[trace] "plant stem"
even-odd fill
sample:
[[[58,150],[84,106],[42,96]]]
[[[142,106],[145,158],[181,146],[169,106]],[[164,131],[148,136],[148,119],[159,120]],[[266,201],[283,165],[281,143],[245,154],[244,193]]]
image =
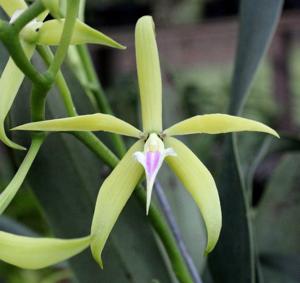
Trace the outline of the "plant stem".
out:
[[[45,10],[45,8],[41,1],[39,0],[37,1],[36,1],[27,9],[12,23],[11,24],[13,27],[14,31],[17,34],[21,31],[23,27],[39,15]]]
[[[197,269],[189,253],[183,240],[181,235],[180,230],[173,215],[172,210],[164,193],[163,189],[158,181],[156,181],[154,187],[157,197],[163,212],[173,234],[173,235],[177,242],[182,256],[183,257],[191,275],[195,283],[201,283],[203,282]]]
[[[104,113],[109,114],[114,114],[109,104],[105,95],[102,87],[100,83],[97,75],[87,47],[85,45],[81,45],[77,46],[77,50],[87,77],[88,82],[92,85],[92,88],[87,89],[87,86],[83,86],[86,90],[92,92],[97,104],[99,110]],[[122,138],[118,135],[114,134],[111,134],[112,141],[119,157],[122,157],[126,151],[126,148]]]
[[[56,52],[53,60],[49,68],[48,73],[52,74],[57,74],[60,69],[61,65],[62,64],[67,53],[70,42],[72,38],[74,28],[76,21],[79,8],[79,0],[73,0],[71,1],[67,1],[67,8],[66,19],[65,21],[63,30],[58,48]]]

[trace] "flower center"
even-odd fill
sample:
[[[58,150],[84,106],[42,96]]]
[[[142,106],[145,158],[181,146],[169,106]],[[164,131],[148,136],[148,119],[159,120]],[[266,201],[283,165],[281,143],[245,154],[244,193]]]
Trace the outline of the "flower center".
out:
[[[140,164],[141,163],[145,170],[147,185],[147,202],[146,213],[148,214],[153,186],[156,177],[165,157],[170,155],[175,156],[176,154],[172,148],[165,149],[164,144],[161,138],[155,133],[151,133],[145,143],[144,148],[144,152],[134,152],[134,156]]]

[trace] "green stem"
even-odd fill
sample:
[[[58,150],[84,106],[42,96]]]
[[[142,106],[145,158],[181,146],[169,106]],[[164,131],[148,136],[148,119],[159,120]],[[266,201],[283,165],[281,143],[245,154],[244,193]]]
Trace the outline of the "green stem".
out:
[[[193,283],[193,281],[188,270],[185,262],[177,245],[177,243],[170,229],[168,224],[162,216],[159,210],[156,206],[151,202],[148,216],[154,229],[159,236],[160,239],[163,243],[166,251],[168,255],[173,269],[179,282],[184,283]],[[140,202],[145,208],[147,199],[142,186],[140,185],[135,191],[135,195]]]
[[[108,102],[100,83],[97,75],[87,47],[85,45],[81,45],[76,47],[83,67],[85,71],[88,82],[94,87],[91,89],[87,89],[87,87],[83,86],[86,90],[86,92],[92,92],[97,104],[100,111],[107,114],[114,114]],[[123,156],[126,151],[126,148],[122,138],[118,135],[114,134],[111,134],[112,141],[119,157]]]
[[[11,202],[17,193],[21,186],[39,150],[42,144],[44,139],[44,135],[39,134],[35,134],[32,139],[31,145],[23,161],[22,162],[13,178],[9,184],[5,189],[5,190],[1,192],[0,197],[0,215],[2,214]]]
[[[62,98],[68,114],[70,116],[77,116],[77,112],[70,92],[66,82],[61,71],[59,71],[56,77],[55,83],[59,88]],[[48,67],[49,67],[54,58],[54,56],[50,48],[49,47],[41,46],[37,46],[37,50],[40,55]]]
[[[6,22],[1,21],[0,28],[0,38],[6,48],[10,54],[15,63],[20,69],[33,83],[40,84],[44,84],[45,82],[44,78],[36,69],[31,63],[27,57],[24,51],[18,36],[11,25]]]
[[[67,53],[70,42],[72,38],[73,32],[77,17],[79,6],[79,0],[73,0],[71,1],[67,1],[67,10],[66,19],[64,24],[64,28],[62,34],[59,46],[58,47],[53,60],[49,68],[48,73],[56,75],[60,69],[61,65],[62,64]]]
[[[103,90],[98,79],[95,69],[88,50],[86,46],[84,45],[79,45],[78,47],[77,45],[77,50],[87,77],[87,79],[92,86],[93,86],[92,90],[96,99],[99,109],[103,112],[107,114],[113,114],[112,110],[106,98]]]
[[[40,0],[39,1],[35,1],[30,7],[23,12],[22,13],[11,25],[16,33],[17,34],[21,31],[24,26],[34,19],[39,15],[46,9]]]

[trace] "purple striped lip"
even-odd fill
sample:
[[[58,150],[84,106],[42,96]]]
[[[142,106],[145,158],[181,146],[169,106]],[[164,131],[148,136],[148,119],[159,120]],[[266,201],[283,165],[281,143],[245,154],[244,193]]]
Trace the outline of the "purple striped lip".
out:
[[[157,171],[159,163],[161,157],[161,153],[158,151],[148,151],[146,154],[145,158],[146,164],[146,169],[147,175],[151,176]]]

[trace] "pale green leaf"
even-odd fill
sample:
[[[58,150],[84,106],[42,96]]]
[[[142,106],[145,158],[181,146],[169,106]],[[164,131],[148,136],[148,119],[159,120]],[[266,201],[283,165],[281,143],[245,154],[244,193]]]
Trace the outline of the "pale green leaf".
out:
[[[77,19],[74,29],[70,45],[87,44],[85,43],[94,44],[99,44],[115,48],[121,49],[125,49],[125,47],[115,41],[104,34],[90,27]],[[63,31],[65,19],[60,20],[51,20],[44,22],[40,29],[39,28],[38,35],[37,44],[44,45],[57,45],[60,43],[60,39]]]
[[[179,178],[187,190],[192,196],[200,210],[206,226],[207,234],[207,243],[206,252],[210,252],[215,246],[219,237],[222,224],[222,217],[220,203],[218,193],[214,179],[208,170],[191,150],[178,140],[171,137],[165,138],[165,147],[172,147],[178,156],[172,157],[170,156],[166,157],[166,162]]]
[[[0,232],[0,259],[10,264],[27,269],[40,269],[57,263],[65,260],[79,253],[88,247],[90,242],[90,236],[81,238],[64,240],[65,239],[41,238],[37,238],[21,236],[4,232]]]
[[[22,163],[18,169],[18,170],[9,184],[1,193],[0,196],[0,216],[10,203],[20,188],[33,162],[38,152],[43,141],[43,139],[33,139],[32,143]]]
[[[141,102],[143,128],[145,133],[162,131],[162,87],[160,67],[158,51],[155,37],[154,24],[153,20],[151,16],[144,16],[137,21],[135,32],[136,60]]]
[[[143,141],[140,140],[133,145],[128,151],[117,166],[112,172],[102,185],[99,192],[94,213],[91,231],[92,238],[91,247],[94,258],[98,262],[101,267],[103,267],[101,256],[102,251],[109,235],[122,210],[135,188],[143,173],[143,168],[135,159],[133,155],[134,153],[143,149]]]
[[[27,5],[25,1],[23,0],[0,0],[0,5],[3,9],[10,17],[14,14],[16,10],[23,10],[27,8]]]
[[[34,122],[21,125],[17,127],[13,128],[13,130],[40,131],[102,131],[111,132],[128,136],[139,138],[142,133],[137,129],[133,126],[126,122],[111,115],[98,113],[97,114],[83,115],[74,117],[57,119],[47,120],[38,122]]]
[[[165,134],[170,136],[177,135],[183,135],[201,133],[211,134],[215,134],[246,131],[263,132],[279,137],[276,131],[262,123],[252,120],[240,117],[223,114],[209,114],[205,115],[198,115],[182,121],[172,126],[164,131]]]

